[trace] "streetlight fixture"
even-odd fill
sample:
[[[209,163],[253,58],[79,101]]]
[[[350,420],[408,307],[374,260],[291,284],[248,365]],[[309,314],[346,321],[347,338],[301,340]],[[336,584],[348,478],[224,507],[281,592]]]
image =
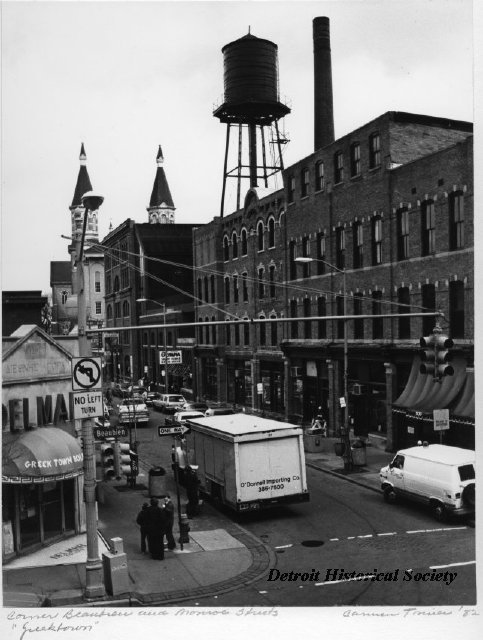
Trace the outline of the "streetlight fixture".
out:
[[[87,556],[86,563],[86,579],[85,594],[88,599],[103,597],[106,593],[103,581],[103,566],[99,554],[97,523],[96,500],[95,492],[96,487],[95,448],[92,419],[82,419],[82,441],[84,460],[84,486],[86,517]],[[77,278],[78,314],[78,343],[80,356],[91,356],[91,351],[86,332],[86,298],[85,294],[83,253],[87,223],[88,211],[96,211],[102,204],[104,197],[89,191],[82,196],[81,200],[84,208],[82,233],[77,233],[75,237],[75,246]]]
[[[164,328],[163,332],[164,338],[164,349],[165,363],[164,369],[165,377],[165,393],[169,393],[168,376],[168,362],[167,341],[166,318],[167,313],[172,310],[167,310],[165,303],[160,303],[155,300],[147,298],[140,298],[135,301],[139,303],[151,302],[163,308],[163,318]]]
[[[344,417],[343,434],[345,447],[344,458],[346,465],[346,470],[350,471],[352,467],[352,458],[349,431],[348,400],[348,340],[347,317],[347,299],[346,272],[345,268],[342,269],[320,258],[313,258],[306,256],[295,257],[295,262],[302,263],[321,262],[327,265],[333,270],[342,274],[343,278],[343,313],[344,317],[343,334],[343,376],[344,398]]]

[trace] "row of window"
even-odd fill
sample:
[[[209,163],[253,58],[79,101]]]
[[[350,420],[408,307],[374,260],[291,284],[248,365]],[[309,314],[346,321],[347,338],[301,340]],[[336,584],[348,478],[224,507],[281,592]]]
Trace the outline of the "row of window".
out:
[[[118,301],[113,304],[108,304],[106,308],[106,316],[107,320],[111,320],[113,318],[130,317],[130,305],[128,301],[122,301],[122,315],[121,314],[121,302]]]
[[[121,269],[121,277],[115,275],[113,286],[112,283],[112,278],[111,274],[107,274],[105,279],[106,285],[106,294],[114,293],[118,292],[122,289],[129,287],[130,282],[129,275],[129,268],[126,266]]]
[[[450,194],[448,199],[449,203],[449,250],[452,251],[464,248],[465,238],[464,215],[464,194],[460,191]],[[421,205],[421,256],[432,255],[436,250],[436,228],[435,205],[433,200],[426,200]],[[396,214],[397,226],[397,259],[401,261],[411,257],[410,246],[410,229],[409,210],[406,206],[397,210]],[[378,215],[371,218],[370,259],[368,264],[375,266],[383,263],[383,218]],[[352,268],[356,269],[367,266],[364,248],[364,227],[361,221],[357,221],[352,224]],[[346,227],[338,226],[335,231],[336,250],[335,257],[335,266],[341,270],[347,267],[346,253],[347,241]],[[316,272],[318,276],[327,272],[324,263],[326,259],[327,236],[321,231],[316,238],[316,262]],[[296,259],[297,255],[297,245],[295,241],[291,241],[289,246],[290,278],[294,280],[298,276]],[[302,257],[310,257],[311,251],[311,239],[307,236],[302,239],[300,250]],[[304,263],[302,277],[309,277],[311,273],[311,263]]]
[[[464,338],[464,286],[462,281],[452,281],[449,286],[449,319],[452,338]],[[327,324],[329,320],[317,319],[290,322],[290,339],[328,339]],[[355,293],[352,302],[352,315],[362,315],[369,305],[371,316],[384,316],[382,291],[373,291],[370,302],[364,298],[362,293]],[[366,318],[356,319],[351,322],[353,339],[361,340],[365,338],[384,339],[384,317],[375,317],[367,320],[372,325],[371,335],[366,335]],[[312,301],[308,298],[303,300],[301,310],[297,300],[290,300],[290,318],[297,319],[300,310],[303,318],[310,318],[316,310],[316,316],[327,316],[327,301],[325,297],[318,297],[314,310]],[[225,328],[226,344],[250,346],[250,323],[245,319],[238,324],[228,324]],[[258,343],[263,346],[267,344],[267,330],[270,335],[269,341],[272,346],[278,346],[278,322],[257,323]],[[422,306],[426,312],[434,311],[436,307],[435,287],[431,283],[422,287]],[[406,315],[411,313],[410,292],[409,287],[401,287],[397,293],[397,312]],[[204,344],[217,344],[217,324],[207,325],[199,329],[199,341]],[[398,339],[411,339],[411,317],[402,316],[396,319]],[[431,315],[422,318],[422,335],[429,335],[434,328],[435,320]],[[337,296],[335,300],[335,315],[344,316],[344,296]],[[344,320],[336,320],[336,338],[342,340],[344,336]],[[198,321],[208,323],[210,319],[200,317]],[[271,314],[270,319],[275,320],[277,315]],[[210,321],[216,321],[214,315]],[[260,314],[261,319],[266,317]]]
[[[240,255],[245,257],[248,253],[248,232],[246,228],[241,229],[240,240],[236,231],[233,231],[231,237],[231,259],[237,259]],[[263,251],[265,248],[265,225],[261,219],[257,224],[256,230],[257,242],[257,251]],[[270,217],[267,224],[267,248],[275,248],[275,217]],[[230,260],[230,241],[228,235],[224,235],[223,240],[223,256],[225,262]]]
[[[240,276],[236,274],[224,277],[224,300],[225,304],[244,302],[249,302],[248,273],[244,271]],[[265,267],[260,267],[257,272],[257,280],[256,285],[259,298],[271,297],[269,298],[275,298],[277,294],[276,289],[276,278],[275,280],[276,269],[275,265],[268,266],[268,280]],[[212,303],[216,303],[215,275],[211,275],[210,277],[198,278],[198,288],[197,295],[199,302]]]
[[[361,145],[358,141],[351,144],[349,152],[349,173],[351,179],[361,175]],[[381,146],[379,133],[373,133],[369,138],[369,168],[374,169],[381,166]],[[344,157],[343,152],[339,150],[333,154],[333,176],[334,184],[338,184],[344,181],[345,176]],[[321,160],[315,163],[315,191],[324,191],[326,183],[325,163]],[[310,188],[310,169],[307,167],[302,167],[299,178],[300,184],[300,194],[301,198],[308,196]],[[295,199],[296,183],[296,178],[294,174],[288,177],[288,202],[293,203]]]
[[[112,247],[108,248],[109,254],[106,250],[106,253],[104,261],[104,266],[106,271],[119,264],[128,260],[128,246],[127,242],[123,242],[117,247]]]

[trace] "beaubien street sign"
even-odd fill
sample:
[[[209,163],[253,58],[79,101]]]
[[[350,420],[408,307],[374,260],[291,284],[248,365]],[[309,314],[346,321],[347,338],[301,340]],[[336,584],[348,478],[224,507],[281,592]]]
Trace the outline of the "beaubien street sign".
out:
[[[93,429],[94,437],[98,440],[106,438],[127,437],[128,433],[127,428],[118,426],[114,427],[109,427],[104,426],[100,427],[96,427]]]
[[[190,430],[188,427],[181,425],[177,426],[170,426],[172,427],[160,426],[158,428],[158,436],[173,435],[182,435]]]

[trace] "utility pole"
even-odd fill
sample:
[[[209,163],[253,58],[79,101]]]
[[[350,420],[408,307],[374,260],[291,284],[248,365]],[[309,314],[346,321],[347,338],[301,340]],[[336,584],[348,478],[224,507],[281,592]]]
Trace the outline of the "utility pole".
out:
[[[85,595],[87,599],[102,598],[105,594],[105,589],[103,581],[103,568],[99,553],[96,504],[96,483],[95,450],[92,419],[82,419],[82,433],[84,464],[84,491],[85,499],[87,550]],[[75,237],[76,253],[77,283],[78,307],[78,344],[80,356],[91,356],[91,350],[86,331],[86,305],[84,267],[84,242],[87,224],[88,210],[94,211],[98,209],[104,200],[102,196],[96,195],[92,191],[82,195],[82,203],[85,208],[82,234]]]

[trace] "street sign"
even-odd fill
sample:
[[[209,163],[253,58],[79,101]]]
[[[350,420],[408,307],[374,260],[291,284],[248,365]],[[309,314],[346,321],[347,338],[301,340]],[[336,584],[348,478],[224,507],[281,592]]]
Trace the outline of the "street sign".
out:
[[[257,394],[263,394],[263,383],[257,383]]]
[[[449,430],[450,426],[449,421],[449,409],[442,409],[438,410],[436,408],[433,412],[433,416],[434,430],[437,431]]]
[[[102,388],[102,365],[100,357],[77,357],[72,359],[72,387],[73,391],[78,391],[100,389]]]
[[[160,364],[163,365],[165,364],[166,356],[167,354],[167,361],[168,365],[171,364],[182,364],[182,350],[168,350],[166,353],[163,349],[159,352],[160,358]]]
[[[104,415],[104,404],[102,391],[85,391],[83,392],[78,392],[73,394],[74,414],[74,419],[85,419]]]
[[[339,399],[340,407],[345,409],[346,405],[345,397],[340,397]]]
[[[127,428],[118,426],[110,427],[103,426],[101,427],[95,427],[93,431],[95,439],[99,440],[107,438],[128,437],[128,432]]]
[[[172,426],[168,427],[164,426],[158,426],[158,436],[173,435],[182,435],[190,430],[188,427],[181,425],[177,426]]]

